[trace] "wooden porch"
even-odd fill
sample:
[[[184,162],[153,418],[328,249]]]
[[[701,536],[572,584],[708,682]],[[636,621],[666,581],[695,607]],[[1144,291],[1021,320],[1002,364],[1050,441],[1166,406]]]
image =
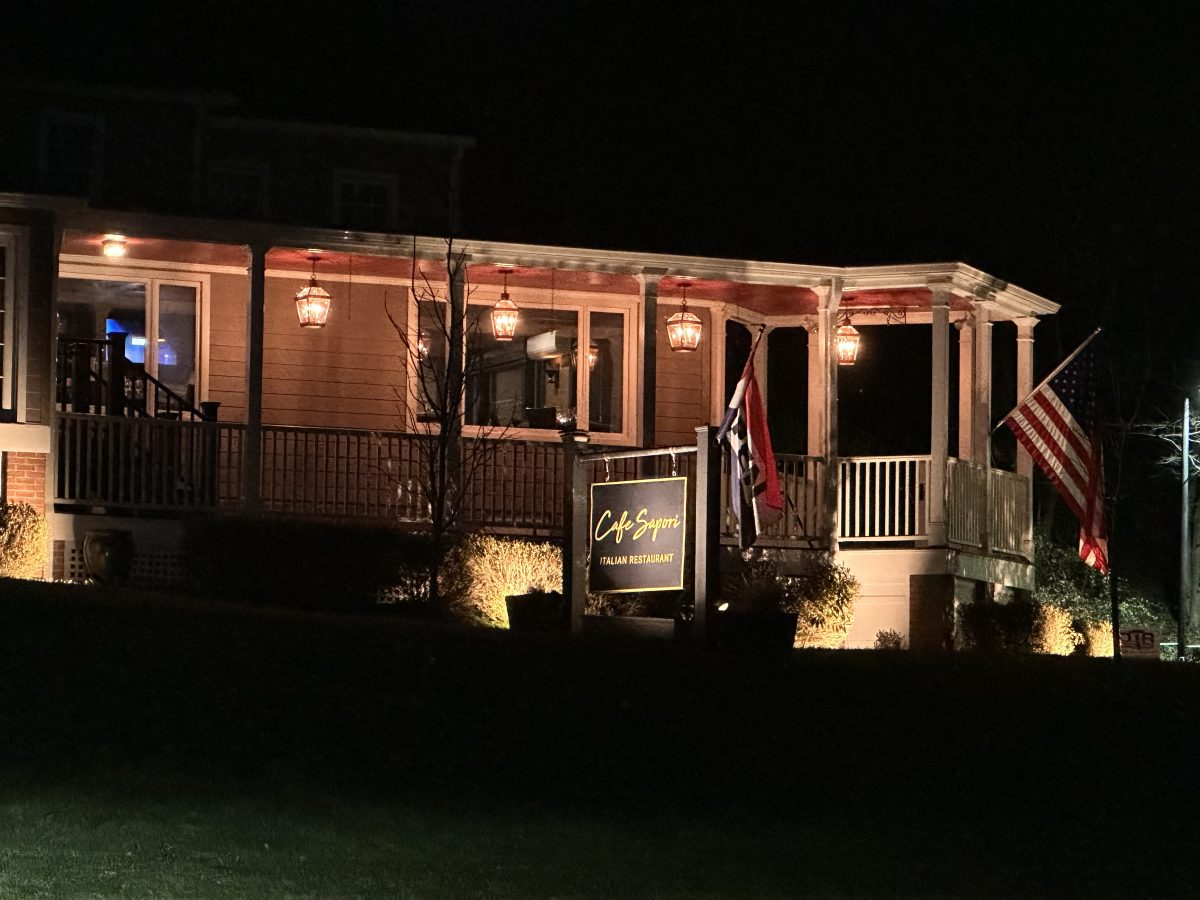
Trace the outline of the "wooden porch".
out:
[[[165,514],[246,509],[243,474],[246,440],[244,424],[173,417],[117,416],[63,411],[56,416],[55,504],[60,511],[99,510],[119,514]],[[261,443],[260,509],[268,514],[398,522],[417,527],[429,519],[421,486],[429,436],[396,432],[263,425]],[[828,547],[834,527],[840,544],[927,546],[929,539],[930,456],[855,457],[839,459],[835,484],[826,482],[826,461],[818,457],[777,453],[776,461],[787,502],[784,517],[764,531],[760,545],[812,549]],[[472,472],[462,513],[468,528],[547,536],[561,534],[564,486],[562,445],[554,442],[464,439],[464,467]],[[947,461],[946,532],[950,546],[1028,559],[1031,521],[1028,480],[1019,475],[952,458]],[[645,475],[694,474],[695,454],[661,457],[650,471],[638,469],[638,460],[618,459],[593,466],[592,480],[625,480]],[[726,495],[723,538],[734,541],[734,516]],[[832,487],[837,501],[826,505],[825,496]]]

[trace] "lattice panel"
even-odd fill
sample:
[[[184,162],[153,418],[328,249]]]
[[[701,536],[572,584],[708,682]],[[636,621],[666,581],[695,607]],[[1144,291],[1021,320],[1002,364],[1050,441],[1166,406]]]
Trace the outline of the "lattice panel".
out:
[[[181,554],[172,550],[156,549],[138,550],[136,546],[131,571],[130,586],[144,588],[164,587],[177,584],[183,579],[183,564]],[[61,580],[81,581],[88,577],[81,543],[55,541],[53,578]]]

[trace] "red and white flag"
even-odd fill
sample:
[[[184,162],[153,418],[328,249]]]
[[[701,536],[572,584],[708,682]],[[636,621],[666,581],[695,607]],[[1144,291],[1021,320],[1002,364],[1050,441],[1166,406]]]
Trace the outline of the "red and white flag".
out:
[[[1104,507],[1103,462],[1094,391],[1092,341],[1099,332],[1098,329],[1003,420],[1058,491],[1079,521],[1079,553],[1081,560],[1108,575],[1107,534]]]
[[[730,449],[731,498],[736,498],[734,506],[739,522],[739,545],[743,550],[753,545],[761,531],[781,516],[784,504],[761,395],[753,370],[753,360],[757,345],[756,341],[745,364],[742,375],[735,389],[717,436],[718,441],[725,441]]]

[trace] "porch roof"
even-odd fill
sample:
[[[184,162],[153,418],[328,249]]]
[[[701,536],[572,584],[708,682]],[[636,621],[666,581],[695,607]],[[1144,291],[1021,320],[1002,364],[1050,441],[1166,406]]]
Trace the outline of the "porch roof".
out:
[[[641,277],[658,279],[661,300],[668,303],[682,295],[682,283],[688,282],[688,300],[698,304],[724,303],[741,308],[760,318],[809,316],[817,312],[818,290],[840,279],[844,308],[928,310],[934,285],[948,286],[953,310],[965,310],[979,302],[988,304],[996,320],[1054,314],[1060,305],[961,262],[855,267],[839,267],[459,239],[455,246],[469,256],[468,279],[475,284],[500,284],[502,268],[511,268],[510,286],[549,289],[552,277],[557,289],[637,295]],[[151,214],[95,210],[67,201],[53,203],[68,232],[61,247],[65,256],[99,257],[102,234],[116,231],[131,237],[129,258],[245,268],[244,245],[273,247],[267,262],[272,268],[308,272],[308,248],[323,250],[322,268],[332,274],[407,280],[413,276],[412,259],[418,260],[421,272],[435,281],[444,278],[445,238],[293,227]],[[13,196],[0,196],[0,204]]]

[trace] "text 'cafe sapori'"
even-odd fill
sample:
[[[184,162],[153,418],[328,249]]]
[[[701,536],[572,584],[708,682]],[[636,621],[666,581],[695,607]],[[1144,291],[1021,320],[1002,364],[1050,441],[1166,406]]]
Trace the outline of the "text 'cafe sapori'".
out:
[[[673,477],[621,482],[592,484],[590,534],[591,551],[588,573],[588,589],[596,593],[677,590],[683,587],[687,524],[686,517],[686,477]]]

